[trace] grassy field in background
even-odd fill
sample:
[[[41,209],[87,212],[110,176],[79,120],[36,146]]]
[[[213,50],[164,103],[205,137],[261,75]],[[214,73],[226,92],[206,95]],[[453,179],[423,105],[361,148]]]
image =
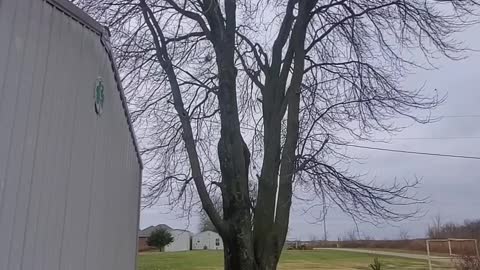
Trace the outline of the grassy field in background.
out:
[[[367,270],[370,263],[372,263],[374,256],[369,254],[355,253],[343,251],[322,250],[316,251],[283,251],[279,269],[285,270],[324,269],[350,269]],[[138,270],[219,270],[223,269],[223,253],[215,251],[190,251],[188,252],[176,252],[162,253],[156,252],[140,254],[138,260]],[[409,269],[413,270],[428,269],[426,261],[394,257],[378,256],[384,267],[381,269]]]

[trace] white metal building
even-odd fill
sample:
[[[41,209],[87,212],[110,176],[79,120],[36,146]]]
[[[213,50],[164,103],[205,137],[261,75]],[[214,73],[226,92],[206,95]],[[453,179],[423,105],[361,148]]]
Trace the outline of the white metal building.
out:
[[[192,236],[191,232],[184,230],[172,229],[174,230],[169,230],[170,233],[174,239],[172,243],[166,246],[165,245],[164,251],[167,252],[183,251],[187,251],[191,249],[191,240]]]
[[[195,250],[203,250],[201,249],[210,250],[223,250],[223,242],[219,234],[215,232],[209,231],[205,231],[197,234],[192,237],[192,249]]]
[[[186,251],[191,250],[191,243],[192,233],[186,230],[177,229],[173,229],[169,226],[165,224],[160,224],[155,226],[150,226],[142,230],[140,230],[138,234],[139,238],[139,251],[142,251],[151,249],[147,243],[148,239],[153,232],[157,230],[165,230],[169,232],[173,238],[173,242],[166,246],[165,246],[163,251],[168,252],[182,251]]]
[[[135,270],[141,172],[142,167],[118,75],[109,47],[107,31],[96,22],[66,0],[0,0],[0,270],[101,270],[106,269]]]

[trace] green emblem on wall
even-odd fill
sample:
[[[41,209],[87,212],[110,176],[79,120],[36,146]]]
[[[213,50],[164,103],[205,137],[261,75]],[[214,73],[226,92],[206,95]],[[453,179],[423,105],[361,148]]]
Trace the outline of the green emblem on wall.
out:
[[[96,111],[97,115],[101,115],[103,111],[104,100],[105,98],[104,93],[104,89],[105,89],[103,81],[101,77],[99,77],[96,82],[95,87],[94,93],[95,105],[95,113]]]

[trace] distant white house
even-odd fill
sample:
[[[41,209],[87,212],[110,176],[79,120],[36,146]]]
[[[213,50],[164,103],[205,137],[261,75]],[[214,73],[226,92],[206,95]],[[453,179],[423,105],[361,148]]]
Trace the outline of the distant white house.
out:
[[[166,246],[165,245],[164,251],[166,252],[183,251],[187,251],[191,249],[191,241],[192,233],[185,230],[173,229],[168,231],[170,232],[170,233],[174,239],[173,242]]]
[[[211,231],[205,231],[197,234],[192,237],[192,249],[195,250],[223,250],[223,242],[219,234]]]

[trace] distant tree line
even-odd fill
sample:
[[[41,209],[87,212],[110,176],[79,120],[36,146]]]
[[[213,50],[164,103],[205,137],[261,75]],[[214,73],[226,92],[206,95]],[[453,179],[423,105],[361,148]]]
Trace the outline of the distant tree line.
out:
[[[436,217],[435,222],[428,227],[427,234],[428,237],[433,239],[452,238],[476,239],[480,239],[480,219],[472,220],[465,220],[462,224],[458,224],[451,222],[443,224]]]

